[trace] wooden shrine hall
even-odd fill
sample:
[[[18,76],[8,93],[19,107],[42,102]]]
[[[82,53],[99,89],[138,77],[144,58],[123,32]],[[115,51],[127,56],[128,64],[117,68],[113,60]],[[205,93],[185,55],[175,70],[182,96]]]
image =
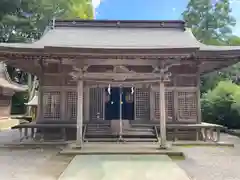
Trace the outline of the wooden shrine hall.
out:
[[[119,21],[97,20],[55,20],[47,28],[41,39],[32,43],[0,44],[0,60],[9,65],[38,76],[39,80],[38,109],[36,124],[42,124],[46,122],[54,124],[72,124],[76,129],[76,142],[80,147],[87,138],[109,137],[116,135],[120,140],[125,138],[136,137],[153,133],[159,142],[161,147],[165,147],[166,141],[172,138],[175,132],[174,139],[204,139],[207,134],[201,133],[200,129],[204,127],[214,128],[219,126],[202,124],[200,101],[200,75],[226,67],[238,62],[240,58],[240,47],[232,46],[215,46],[205,45],[197,41],[183,21]]]

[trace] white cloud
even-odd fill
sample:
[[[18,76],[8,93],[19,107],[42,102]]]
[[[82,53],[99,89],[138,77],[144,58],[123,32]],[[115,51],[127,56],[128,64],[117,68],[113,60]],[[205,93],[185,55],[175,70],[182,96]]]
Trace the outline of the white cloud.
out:
[[[230,4],[235,4],[235,3],[239,4],[240,2],[240,0],[230,0],[230,2],[229,0]]]
[[[92,0],[92,4],[94,8],[94,9],[98,8],[101,3],[102,0]]]
[[[92,0],[92,3],[94,11],[94,18],[95,20],[96,16],[98,13],[96,10],[99,6],[101,4],[102,0]]]

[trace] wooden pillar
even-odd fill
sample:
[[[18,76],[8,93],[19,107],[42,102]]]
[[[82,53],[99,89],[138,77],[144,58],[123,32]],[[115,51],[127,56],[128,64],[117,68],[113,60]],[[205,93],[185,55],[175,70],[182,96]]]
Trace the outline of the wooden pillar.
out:
[[[120,129],[119,133],[119,137],[120,141],[122,138],[123,128],[122,113],[122,86],[120,86],[120,98],[119,96],[120,100],[120,107],[119,111],[121,112],[119,112],[120,114],[119,124],[120,123],[119,125]]]
[[[197,100],[197,123],[201,123],[202,119],[201,104],[201,99],[200,101],[201,96],[200,87],[201,83],[200,76],[199,67],[197,67],[197,78],[196,76],[197,80],[197,90],[196,94],[197,98],[196,96]],[[196,139],[197,141],[201,139],[200,137],[201,133],[201,131],[199,130],[197,130],[196,135]]]
[[[174,76],[173,79],[174,83],[173,86],[174,84],[173,95],[173,106],[174,110],[173,114],[174,112],[173,116],[173,120],[175,124],[178,120],[178,98],[177,83],[177,76]]]
[[[159,91],[160,95],[159,93],[159,106],[160,110],[159,108],[160,116],[160,134],[161,138],[160,143],[160,148],[166,148],[166,118],[165,97],[165,85],[163,79],[161,78],[160,82]]]
[[[201,102],[200,100],[201,96],[200,87],[201,83],[200,76],[199,68],[198,66],[197,79],[197,94],[196,92],[197,96],[197,109],[198,107],[197,112],[197,123],[201,123],[202,119],[201,106]]]
[[[43,112],[44,114],[44,109],[43,111],[44,106],[43,102],[44,98],[43,100],[44,96],[44,88],[43,90],[44,82],[44,63],[42,59],[39,62],[40,67],[41,71],[41,73],[39,79],[38,95],[38,106],[37,121],[42,121],[44,117]]]
[[[66,120],[66,102],[67,104],[66,98],[66,94],[64,90],[65,80],[64,72],[63,71],[63,67],[62,60],[60,60],[59,70],[60,74],[61,81],[60,94],[60,120]]]
[[[80,148],[82,147],[83,143],[83,80],[81,79],[77,81],[77,129],[76,142],[76,146]]]

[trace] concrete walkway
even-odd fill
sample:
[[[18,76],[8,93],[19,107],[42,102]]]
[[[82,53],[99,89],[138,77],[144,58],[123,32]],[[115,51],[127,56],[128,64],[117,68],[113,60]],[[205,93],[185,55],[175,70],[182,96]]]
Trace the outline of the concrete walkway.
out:
[[[174,162],[166,155],[90,155],[77,155],[71,162],[59,178],[59,180],[79,180],[77,179],[91,180],[151,180],[162,179],[167,180],[189,180],[187,174]]]

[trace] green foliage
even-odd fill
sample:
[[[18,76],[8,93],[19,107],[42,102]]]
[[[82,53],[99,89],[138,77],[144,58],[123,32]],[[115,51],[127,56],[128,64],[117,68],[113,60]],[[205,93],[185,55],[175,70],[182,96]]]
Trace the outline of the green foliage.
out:
[[[193,33],[198,40],[206,44],[211,44],[215,45],[224,44],[228,39],[231,35],[232,32],[231,27],[235,25],[236,22],[234,18],[230,15],[231,11],[229,0],[219,0],[214,4],[213,5],[212,0],[190,0],[185,11],[183,13],[183,18],[186,22],[187,27],[191,28]]]
[[[91,0],[69,0],[67,1],[63,1],[68,3],[65,5],[68,7],[66,11],[63,13],[62,17],[66,19],[73,19],[77,18],[88,19],[93,19],[94,11],[93,13],[92,2]]]
[[[15,43],[22,42],[33,42],[41,37],[46,27],[53,18],[60,18],[65,19],[72,18],[93,19],[93,10],[91,0],[0,0],[0,43],[3,42]],[[12,80],[16,81],[22,84],[27,84],[29,75],[27,73],[23,72],[19,69],[11,67],[7,67],[9,73]],[[25,94],[17,93],[13,98],[13,102],[12,113],[19,113],[25,110],[23,104],[26,100]]]
[[[72,18],[93,19],[93,10],[91,0],[57,0],[59,1],[51,0],[0,0],[0,42],[20,42],[33,41],[40,38],[49,21],[53,19],[53,17],[58,18]]]
[[[237,84],[230,82],[232,81],[222,81],[212,90],[210,90],[202,96],[202,108],[203,120],[207,122],[220,124],[226,126],[230,128],[240,128],[240,113],[238,109],[239,109],[240,105],[240,86],[236,85]]]
[[[201,77],[201,92],[204,93],[215,88],[220,81],[224,81],[229,80],[239,85],[240,85],[240,63],[238,63],[226,68],[219,71],[212,72]]]
[[[230,45],[234,46],[236,45],[240,45],[240,38],[236,36],[232,35],[231,27],[235,25],[236,21],[231,15],[231,10],[229,0],[218,0],[214,5],[212,0],[190,0],[185,11],[183,13],[183,18],[186,22],[187,27],[191,28],[192,32],[199,41],[206,44],[217,45]],[[240,83],[239,73],[240,71],[240,63],[235,65],[227,68],[223,70],[217,71],[204,75],[201,79],[201,92],[204,93],[215,88],[218,83],[225,80],[230,80],[238,84]]]
[[[239,46],[240,44],[240,37],[234,35],[232,36],[228,39],[228,44],[234,46]]]
[[[11,111],[12,114],[24,114],[26,111],[26,106],[24,106],[24,103],[27,103],[28,99],[27,96],[29,95],[25,92],[23,93],[17,92],[19,93],[15,93],[12,98],[12,103],[13,101]]]

